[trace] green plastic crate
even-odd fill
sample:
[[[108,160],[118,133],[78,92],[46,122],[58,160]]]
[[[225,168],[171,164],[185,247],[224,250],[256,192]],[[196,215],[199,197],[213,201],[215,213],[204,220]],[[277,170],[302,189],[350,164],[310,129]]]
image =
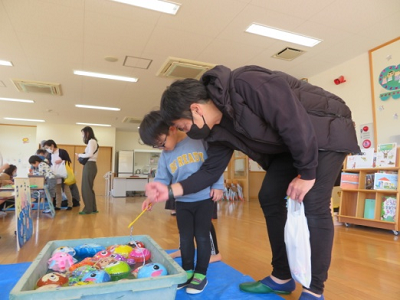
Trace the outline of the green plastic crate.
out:
[[[65,287],[55,290],[46,291],[44,290],[33,290],[38,279],[47,273],[47,262],[54,250],[59,247],[64,246],[75,247],[83,244],[92,243],[100,244],[105,247],[116,244],[125,244],[131,240],[130,236],[69,240],[58,240],[48,242],[12,290],[10,294],[10,299],[28,299],[32,300],[57,299],[131,299],[139,300],[160,299],[166,300],[175,299],[178,284],[186,282],[187,279],[185,271],[149,236],[143,234],[138,236],[133,236],[134,241],[142,241],[152,254],[151,261],[159,263],[165,266],[169,275],[151,278],[127,280],[90,285]]]

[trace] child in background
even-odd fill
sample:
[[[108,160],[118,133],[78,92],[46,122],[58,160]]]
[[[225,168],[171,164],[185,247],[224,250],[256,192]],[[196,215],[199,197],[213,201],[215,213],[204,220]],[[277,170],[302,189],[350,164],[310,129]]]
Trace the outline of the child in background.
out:
[[[211,248],[209,235],[212,223],[213,201],[221,200],[223,191],[223,177],[221,176],[220,180],[211,187],[209,187],[197,193],[186,196],[182,196],[176,199],[176,213],[177,221],[180,237],[180,248],[182,259],[182,268],[186,271],[188,280],[184,283],[178,285],[178,289],[187,286],[186,291],[189,294],[197,294],[202,292],[207,284],[207,280],[206,275],[211,253]],[[151,145],[155,148],[163,149],[158,165],[155,181],[161,182],[167,185],[185,179],[200,168],[207,156],[205,143],[201,140],[193,140],[186,136],[184,132],[178,131],[176,127],[169,127],[162,119],[159,111],[153,111],[145,116],[140,126],[139,132],[142,140],[146,145]],[[146,199],[142,205],[142,209],[151,209],[150,200]],[[194,239],[196,240],[197,248],[197,259],[196,266],[194,266],[194,256],[195,252]]]
[[[42,158],[37,155],[34,155],[29,158],[29,163],[31,164],[32,174],[35,175],[40,175],[45,177],[45,182],[48,188],[50,195],[53,198],[47,200],[51,201],[56,195],[56,189],[57,181],[56,177],[52,171],[51,170],[50,165],[42,160]]]

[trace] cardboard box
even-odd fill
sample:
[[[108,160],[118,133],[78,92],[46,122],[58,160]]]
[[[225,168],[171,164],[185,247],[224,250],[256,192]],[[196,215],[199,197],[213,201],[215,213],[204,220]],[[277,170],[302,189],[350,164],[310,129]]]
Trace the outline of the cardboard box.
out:
[[[153,239],[146,235],[133,236],[133,240],[143,242],[146,248],[150,250],[152,254],[151,261],[159,263],[166,267],[168,274],[167,276],[117,281],[91,285],[63,287],[58,290],[33,290],[38,279],[47,273],[47,262],[54,250],[59,247],[66,246],[75,247],[84,244],[92,243],[99,244],[105,247],[116,244],[126,244],[132,239],[128,236],[86,239],[66,240],[60,240],[48,242],[12,290],[9,299],[28,299],[32,300],[59,299],[94,299],[98,300],[113,299],[128,299],[143,300],[156,299],[171,300],[175,299],[178,284],[186,282],[187,278],[186,273]]]
[[[341,177],[341,182],[340,187],[343,189],[358,189],[359,183],[359,174],[357,173],[350,173],[342,172]]]

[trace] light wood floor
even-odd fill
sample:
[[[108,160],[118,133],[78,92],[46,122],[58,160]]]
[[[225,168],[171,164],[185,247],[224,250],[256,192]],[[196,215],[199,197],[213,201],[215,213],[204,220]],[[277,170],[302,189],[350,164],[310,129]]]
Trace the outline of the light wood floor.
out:
[[[332,263],[324,295],[327,300],[343,299],[348,300],[400,300],[400,240],[389,231],[356,226],[335,226],[335,238]],[[75,208],[71,211],[59,211],[54,220],[43,214],[36,218],[37,211],[33,211],[35,232],[31,239],[20,251],[16,253],[15,220],[12,212],[0,220],[0,263],[5,264],[32,261],[48,241],[55,240],[130,235],[127,225],[141,212],[141,204],[144,198],[109,198],[97,197],[99,213],[94,215],[78,215],[79,208]],[[223,261],[241,272],[257,280],[269,275],[271,271],[270,261],[271,255],[267,238],[265,221],[257,200],[248,202],[223,202],[219,203],[218,220],[213,221],[217,232],[218,242]],[[133,235],[149,234],[163,249],[177,249],[179,242],[175,218],[164,209],[161,203],[154,207],[152,212],[146,212],[134,226]],[[298,299],[302,288],[298,285],[296,291],[288,296],[284,296],[285,299]]]

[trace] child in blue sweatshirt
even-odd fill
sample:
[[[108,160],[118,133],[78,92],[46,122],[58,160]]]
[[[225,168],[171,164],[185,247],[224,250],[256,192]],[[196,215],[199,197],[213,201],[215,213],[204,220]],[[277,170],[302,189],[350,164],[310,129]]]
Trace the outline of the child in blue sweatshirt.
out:
[[[182,261],[182,267],[187,273],[188,279],[186,283],[178,285],[178,289],[186,287],[186,292],[190,294],[197,294],[202,292],[207,284],[206,274],[210,258],[211,253],[210,230],[212,225],[213,201],[221,200],[224,186],[222,175],[221,178],[212,186],[193,194],[182,196],[176,199],[176,213],[177,221],[180,237],[180,246]],[[206,150],[206,143],[201,140],[194,140],[187,137],[185,133],[172,126],[168,126],[163,120],[159,111],[153,111],[145,116],[140,126],[139,132],[141,138],[144,143],[163,150],[159,160],[155,179],[154,180],[168,185],[185,179],[198,170],[207,157]],[[142,209],[149,209],[151,202],[147,198],[142,205]],[[195,250],[194,239],[196,240],[197,250],[197,260],[195,267],[194,258]]]

